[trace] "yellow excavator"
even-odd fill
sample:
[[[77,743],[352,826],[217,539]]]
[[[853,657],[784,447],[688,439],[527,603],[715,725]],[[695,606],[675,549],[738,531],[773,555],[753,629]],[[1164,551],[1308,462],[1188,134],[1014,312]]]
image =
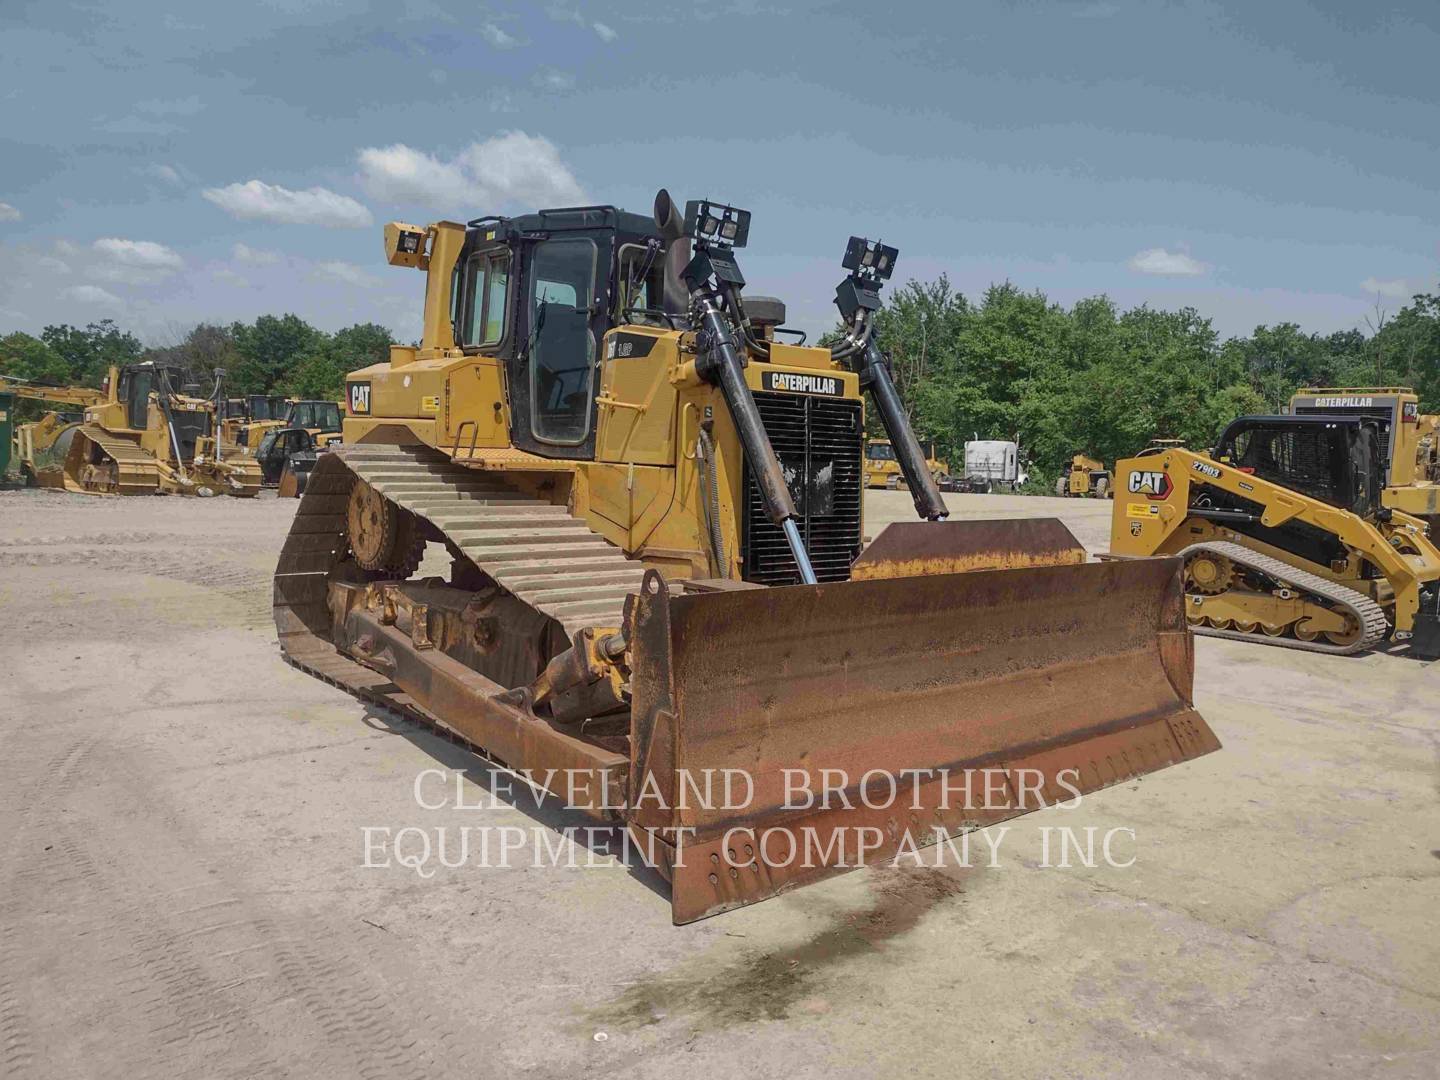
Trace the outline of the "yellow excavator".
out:
[[[1357,416],[1375,421],[1388,460],[1388,468],[1381,497],[1382,505],[1427,521],[1432,539],[1440,539],[1440,416],[1421,413],[1419,399],[1413,389],[1407,387],[1309,388],[1297,391],[1288,402],[1291,415],[1328,415]]]
[[[602,205],[384,229],[387,261],[426,273],[423,337],[418,347],[391,346],[390,361],[348,374],[344,444],[318,456],[278,562],[274,592],[277,635],[287,661],[368,701],[449,730],[585,814],[622,827],[633,849],[670,882],[673,920],[683,923],[765,898],[857,865],[857,842],[870,860],[936,840],[1218,749],[1218,741],[1192,705],[1193,658],[1176,558],[1094,563],[1058,520],[950,522],[872,331],[896,250],[851,237],[836,298],[847,332],[829,349],[782,341],[783,304],[746,296],[737,254],[749,238],[750,214],[706,199],[679,206],[662,190],[649,217]],[[890,525],[862,552],[866,392],[895,447],[920,520]],[[414,576],[427,547],[450,554],[448,578]],[[961,796],[962,775],[995,779],[990,799]],[[719,776],[736,781],[727,799],[705,786]]]
[[[219,386],[223,373],[217,372],[217,390],[206,399],[189,379],[189,372],[176,365],[147,361],[109,370],[104,400],[85,409],[84,422],[71,433],[64,465],[64,486],[69,490],[93,494],[162,494],[255,496],[261,489],[261,470],[257,461],[219,435],[216,403],[224,400]]]
[[[1409,654],[1420,659],[1440,658],[1440,555],[1422,520],[1384,504],[1390,457],[1378,423],[1370,417],[1327,414],[1242,417],[1228,425],[1212,455],[1172,446],[1156,448],[1116,464],[1121,487],[1113,508],[1111,552],[1120,555],[1173,554],[1185,559],[1186,615],[1196,633],[1346,655],[1375,647],[1388,637],[1409,644]]]

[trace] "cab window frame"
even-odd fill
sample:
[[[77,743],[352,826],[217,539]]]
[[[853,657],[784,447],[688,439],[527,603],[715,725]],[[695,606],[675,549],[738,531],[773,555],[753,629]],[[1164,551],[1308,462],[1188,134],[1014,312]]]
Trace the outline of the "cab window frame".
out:
[[[511,294],[514,275],[512,271],[514,260],[510,248],[505,245],[498,245],[475,251],[465,260],[459,283],[463,291],[463,300],[458,306],[459,313],[456,340],[465,350],[484,350],[498,348],[505,339],[510,327]],[[493,320],[491,306],[494,300],[493,275],[497,266],[503,267],[505,274],[505,288],[499,299],[500,306],[499,319],[493,336],[488,331]],[[472,340],[472,335],[478,335],[478,340]]]

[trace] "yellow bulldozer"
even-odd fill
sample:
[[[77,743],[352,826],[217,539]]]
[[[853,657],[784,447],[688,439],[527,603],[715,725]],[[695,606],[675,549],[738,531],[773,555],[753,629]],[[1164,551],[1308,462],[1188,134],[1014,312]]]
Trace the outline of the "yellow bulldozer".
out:
[[[678,205],[662,190],[650,217],[598,206],[384,229],[387,261],[426,273],[422,342],[347,377],[344,445],[319,455],[278,562],[274,590],[277,633],[285,657],[298,668],[411,718],[449,730],[585,814],[613,825],[670,883],[673,920],[682,923],[747,904],[857,865],[857,842],[872,860],[1026,811],[1070,789],[1087,792],[1214,750],[1219,743],[1192,705],[1193,658],[1176,558],[1093,563],[1058,521],[949,522],[872,330],[896,249],[852,237],[836,299],[847,333],[829,349],[778,340],[782,304],[746,297],[737,255],[749,236],[750,214],[706,199]],[[895,447],[920,520],[891,525],[862,553],[866,392]],[[993,800],[965,800],[956,792],[966,769],[998,777]],[[449,578],[414,576],[427,549],[450,555]],[[735,797],[712,797],[705,778],[737,777]]]
[[[109,370],[104,400],[85,409],[83,422],[70,433],[64,464],[64,486],[69,490],[93,494],[162,494],[255,496],[261,489],[261,470],[257,461],[219,435],[216,403],[222,400],[219,373],[215,392],[204,398],[184,367],[147,361]]]
[[[905,487],[907,483],[893,444],[889,439],[871,438],[866,441],[865,456],[865,484],[866,488],[895,489]],[[926,469],[940,491],[952,490],[952,482],[947,461],[937,458],[934,441],[922,443]]]
[[[1230,423],[1212,454],[1165,446],[1116,464],[1121,487],[1113,507],[1111,552],[1120,555],[1176,554],[1185,560],[1186,613],[1195,632],[1315,651],[1349,654],[1375,647],[1388,637],[1409,642],[1409,655],[1424,659],[1440,658],[1440,555],[1422,520],[1384,504],[1390,457],[1380,424],[1368,416],[1315,415],[1247,416]]]
[[[1291,415],[1334,415],[1363,417],[1375,421],[1389,463],[1381,497],[1382,505],[1426,521],[1433,539],[1440,539],[1440,416],[1420,413],[1419,399],[1412,388],[1403,387],[1355,388],[1307,388],[1296,392],[1288,402]]]

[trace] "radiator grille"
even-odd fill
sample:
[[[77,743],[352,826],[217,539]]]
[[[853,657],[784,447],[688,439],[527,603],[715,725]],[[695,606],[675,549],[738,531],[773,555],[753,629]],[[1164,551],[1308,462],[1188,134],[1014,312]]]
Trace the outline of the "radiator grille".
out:
[[[802,519],[799,527],[819,582],[848,581],[851,565],[861,546],[863,424],[860,401],[799,394],[756,392],[754,398]],[[745,473],[743,578],[760,585],[798,584],[799,574],[781,529],[769,520],[756,482],[747,464]]]

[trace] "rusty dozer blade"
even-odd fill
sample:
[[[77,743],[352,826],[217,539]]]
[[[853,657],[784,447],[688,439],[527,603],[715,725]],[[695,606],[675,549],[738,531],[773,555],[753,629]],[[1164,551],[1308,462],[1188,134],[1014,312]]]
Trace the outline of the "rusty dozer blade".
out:
[[[833,584],[681,594],[649,572],[632,614],[633,700],[628,819],[633,838],[658,851],[672,885],[672,917],[680,924],[756,901],[831,874],[1108,786],[1219,749],[1218,740],[1192,706],[1193,651],[1185,619],[1178,558],[1082,563],[1048,524],[1034,533],[1039,542],[1023,551],[1028,523],[962,522],[926,525],[924,560],[881,536],[874,564],[987,565],[976,552],[1010,550],[1020,568],[876,577]],[[737,777],[729,798],[716,797],[710,779]],[[826,787],[833,788],[827,809],[817,798]]]

